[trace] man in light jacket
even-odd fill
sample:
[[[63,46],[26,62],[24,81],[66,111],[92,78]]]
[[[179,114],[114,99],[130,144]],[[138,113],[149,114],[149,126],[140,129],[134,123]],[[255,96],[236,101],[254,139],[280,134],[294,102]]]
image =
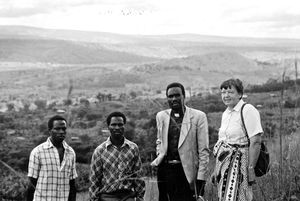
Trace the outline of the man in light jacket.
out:
[[[159,194],[159,201],[164,201],[168,200],[173,201],[190,201],[201,198],[204,193],[205,182],[207,175],[208,164],[209,160],[208,139],[208,127],[206,115],[204,112],[186,106],[184,102],[185,98],[185,90],[182,84],[178,83],[172,83],[167,86],[166,93],[167,99],[170,109],[159,111],[156,117],[157,127],[157,158],[150,164],[153,166],[158,166],[157,174]]]

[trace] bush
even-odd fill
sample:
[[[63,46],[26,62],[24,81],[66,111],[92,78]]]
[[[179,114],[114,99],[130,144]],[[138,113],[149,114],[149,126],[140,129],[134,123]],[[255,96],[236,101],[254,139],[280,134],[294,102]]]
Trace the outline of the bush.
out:
[[[12,118],[9,116],[4,114],[0,114],[0,123],[12,123],[13,122],[13,118]]]
[[[88,121],[95,120],[101,120],[102,116],[103,116],[102,113],[91,112],[91,113],[86,114],[86,118]]]
[[[78,176],[78,178],[76,180],[76,188],[78,192],[85,191],[87,191],[90,185],[89,177],[90,169],[90,165],[80,163],[76,163],[76,168]]]
[[[46,109],[47,103],[47,101],[45,100],[35,100],[34,103],[37,107],[38,109],[42,110]]]
[[[73,148],[76,154],[76,161],[79,163],[86,163],[84,164],[90,163],[91,157],[93,153],[94,149],[90,144],[83,144],[85,145],[81,145],[73,146]]]
[[[86,123],[82,121],[76,121],[78,122],[74,122],[72,126],[73,128],[77,128],[86,129],[88,127]]]
[[[5,166],[3,163],[0,163],[0,170],[1,168],[0,177],[0,187],[1,185],[0,192],[0,200],[11,200],[20,201],[25,200],[25,194],[27,187],[28,181],[26,175],[23,173],[17,172],[7,167],[7,163]]]

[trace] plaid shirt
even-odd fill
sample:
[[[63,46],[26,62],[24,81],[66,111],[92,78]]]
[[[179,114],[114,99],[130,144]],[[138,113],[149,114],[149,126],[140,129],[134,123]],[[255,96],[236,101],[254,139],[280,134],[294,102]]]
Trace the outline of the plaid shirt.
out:
[[[91,200],[97,200],[100,196],[101,193],[113,193],[119,190],[132,190],[136,192],[138,199],[142,200],[145,192],[145,182],[141,178],[141,162],[137,145],[129,140],[125,139],[124,143],[119,149],[111,143],[110,136],[108,139],[96,148],[93,154],[91,164],[91,176],[90,174],[91,185],[89,189],[90,197]]]
[[[60,161],[58,151],[55,147],[51,142],[50,138],[48,138],[47,141],[39,145],[33,149],[30,155],[28,170],[28,177],[32,177],[38,179],[34,195],[34,201],[68,201],[70,186],[69,181],[76,178],[77,174],[75,166],[75,162],[76,156],[74,150],[63,140],[63,146],[65,150],[63,160],[60,165]]]

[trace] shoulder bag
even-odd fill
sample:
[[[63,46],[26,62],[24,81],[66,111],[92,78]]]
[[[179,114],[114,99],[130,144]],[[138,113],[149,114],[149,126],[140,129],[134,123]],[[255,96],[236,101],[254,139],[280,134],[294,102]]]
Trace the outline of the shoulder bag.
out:
[[[264,175],[269,171],[270,167],[270,158],[269,153],[266,146],[262,140],[259,156],[257,162],[254,168],[255,172],[255,175],[258,177],[260,177]],[[248,143],[248,144],[250,148],[250,140],[247,131],[244,121],[243,114],[242,112],[244,107],[247,104],[245,103],[244,103],[241,109],[241,117],[242,123],[245,131],[246,137],[247,135]]]

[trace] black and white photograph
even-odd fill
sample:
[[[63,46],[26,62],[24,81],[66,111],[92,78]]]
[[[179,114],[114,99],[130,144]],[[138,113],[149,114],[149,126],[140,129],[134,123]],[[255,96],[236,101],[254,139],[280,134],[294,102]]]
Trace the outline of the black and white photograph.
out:
[[[300,201],[300,74],[300,2],[296,0],[183,0],[0,0],[0,201]]]

